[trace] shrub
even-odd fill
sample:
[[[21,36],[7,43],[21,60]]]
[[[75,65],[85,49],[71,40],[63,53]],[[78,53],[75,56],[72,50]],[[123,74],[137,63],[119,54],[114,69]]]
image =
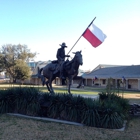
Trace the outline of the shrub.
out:
[[[31,87],[29,88],[24,88],[18,87],[20,88],[10,88],[4,91],[2,89],[0,92],[0,112],[3,113],[7,113],[12,112],[25,114],[32,115],[38,114],[39,108],[40,110],[40,105],[38,101],[38,99],[39,93],[37,89]]]
[[[48,93],[40,93],[40,91],[33,87],[23,88],[19,87],[21,88],[12,88],[5,90],[6,91],[2,90],[0,92],[0,113],[7,113],[9,112],[25,114],[35,116],[47,117],[52,118],[71,121],[82,123],[85,125],[94,127],[111,128],[121,128],[122,126],[128,110],[128,104],[127,100],[124,99],[115,94],[110,91],[108,92],[110,93],[103,92],[98,95],[100,96],[99,100],[94,100],[90,98],[85,98],[79,95],[80,96],[71,95],[64,93],[52,95]]]

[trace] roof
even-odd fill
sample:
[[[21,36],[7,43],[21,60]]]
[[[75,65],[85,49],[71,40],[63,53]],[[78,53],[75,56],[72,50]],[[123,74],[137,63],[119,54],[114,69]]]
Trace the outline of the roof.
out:
[[[97,69],[101,69],[101,68],[107,68],[107,67],[119,67],[122,66],[122,65],[109,65],[109,64],[99,64],[97,67],[94,68],[92,71],[97,70]],[[124,65],[123,65],[124,66]]]
[[[81,76],[86,73],[85,72],[85,71],[80,69],[78,71],[78,75],[76,76]]]
[[[97,67],[92,71],[88,74],[84,74],[83,77],[84,78],[92,78],[94,79],[95,77],[100,78],[117,78],[119,79],[123,77],[124,76],[126,78],[140,78],[140,65],[133,65],[129,66],[114,66],[108,67],[98,68],[97,70]]]

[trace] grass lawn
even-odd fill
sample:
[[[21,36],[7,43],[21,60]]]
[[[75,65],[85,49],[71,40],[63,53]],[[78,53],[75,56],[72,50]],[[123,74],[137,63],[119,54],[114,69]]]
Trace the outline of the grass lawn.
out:
[[[87,95],[85,94],[92,95],[99,95],[97,94],[105,90],[103,89],[105,88],[93,87],[89,87],[85,86],[83,90],[83,88],[71,88],[71,93],[74,94],[82,94]],[[140,105],[140,91],[134,91],[128,90],[130,91],[126,90],[120,90],[119,93],[119,95],[125,97],[123,98],[131,99],[130,102],[131,103],[139,103]],[[11,84],[0,84],[0,89],[5,89],[13,87],[35,87],[42,91],[43,92],[48,92],[47,88],[46,87],[46,86],[43,87],[42,85],[36,86],[38,85],[34,86],[36,85],[23,85],[13,84],[15,85]],[[68,87],[66,86],[54,86],[56,85],[53,86],[55,93],[67,93],[67,91]]]
[[[41,85],[38,86],[34,85],[25,85],[11,84],[0,84],[0,89],[4,89],[18,87],[33,87],[37,88],[43,92],[48,92],[47,88],[45,85],[44,87]],[[102,89],[97,88],[99,89],[98,90],[94,89],[93,91],[90,87],[87,87],[83,89],[79,88],[71,88],[71,92],[74,94],[96,94],[97,95]],[[67,93],[68,87],[66,86],[53,86],[55,93]]]
[[[29,119],[22,118],[11,116],[4,114],[5,115],[0,115],[0,140],[139,140],[140,138],[139,131],[140,133],[140,117],[137,117],[131,118],[127,124],[126,129],[123,131],[119,131],[99,128],[89,127],[83,126],[85,127],[64,124],[44,121],[40,121]]]

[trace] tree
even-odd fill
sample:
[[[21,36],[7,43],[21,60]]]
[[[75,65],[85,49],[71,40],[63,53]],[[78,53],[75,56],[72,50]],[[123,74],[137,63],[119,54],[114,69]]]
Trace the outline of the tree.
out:
[[[18,79],[22,80],[23,82],[26,78],[27,80],[31,75],[31,69],[29,67],[24,61],[20,60],[16,60],[16,63],[14,71],[15,69],[15,80]]]
[[[27,72],[29,69],[27,64],[26,63],[33,59],[36,55],[36,53],[31,53],[27,46],[25,45],[19,45],[21,44],[16,45],[6,44],[8,45],[3,45],[0,50],[0,71],[5,70],[10,77],[11,78],[13,79],[13,82],[16,82],[16,79],[20,78],[21,79],[26,79],[29,75],[29,73]]]

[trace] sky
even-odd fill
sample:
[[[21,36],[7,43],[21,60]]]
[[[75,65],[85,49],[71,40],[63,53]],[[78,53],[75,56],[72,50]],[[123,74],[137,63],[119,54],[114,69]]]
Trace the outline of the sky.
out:
[[[83,60],[83,64],[79,69],[86,70],[92,70],[100,64],[113,65],[140,65],[140,7],[140,0],[74,0],[68,1],[64,0],[26,0],[22,1],[18,0],[0,0],[0,47],[6,44],[11,44],[16,45],[18,44],[27,45],[31,52],[36,52],[37,54],[35,61],[39,61],[56,60],[56,54],[57,50],[64,41],[68,47],[65,50],[67,54],[71,49],[70,55],[72,59],[74,55],[73,52],[82,50]],[[96,16],[94,23],[97,27],[101,29],[107,37],[103,43],[95,49],[92,45],[84,38],[82,36],[74,47],[73,46],[85,30],[90,23]],[[72,46],[73,48],[71,51]]]

